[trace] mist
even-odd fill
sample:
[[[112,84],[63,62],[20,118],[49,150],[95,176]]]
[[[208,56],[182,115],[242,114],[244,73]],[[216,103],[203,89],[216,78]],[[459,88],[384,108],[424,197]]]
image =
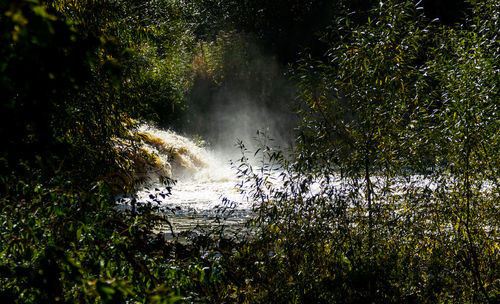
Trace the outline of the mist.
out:
[[[209,148],[218,153],[231,157],[239,154],[239,150],[236,146],[237,141],[242,141],[250,151],[254,151],[257,147],[256,137],[258,132],[263,132],[272,140],[269,145],[276,148],[285,149],[293,143],[293,131],[297,121],[293,108],[295,89],[291,81],[287,78],[286,67],[280,65],[273,55],[265,53],[251,37],[238,35],[226,35],[224,39],[218,39],[216,47],[220,53],[215,68],[209,69],[210,64],[214,65],[205,50],[200,61],[205,60],[206,66],[197,69],[192,87],[188,95],[188,103],[190,107],[184,121],[183,131],[194,136],[199,136],[208,143]]]
[[[255,150],[258,138],[258,132],[264,132],[272,141],[272,146],[284,148],[288,146],[293,140],[292,131],[294,126],[295,120],[294,114],[282,105],[271,106],[265,105],[246,92],[232,92],[224,91],[219,93],[214,102],[213,110],[200,116],[207,126],[207,132],[205,135],[212,144],[215,150],[232,154],[230,151],[235,149],[235,145],[237,141],[241,141],[251,150]]]

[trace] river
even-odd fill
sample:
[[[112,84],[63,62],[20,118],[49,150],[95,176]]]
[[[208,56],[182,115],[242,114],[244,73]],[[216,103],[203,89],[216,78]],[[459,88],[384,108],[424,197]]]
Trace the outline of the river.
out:
[[[162,232],[176,235],[199,228],[211,226],[213,221],[221,222],[227,226],[236,226],[243,223],[251,214],[251,203],[242,196],[237,187],[238,181],[235,170],[231,165],[230,158],[227,154],[217,153],[203,146],[203,142],[194,140],[171,131],[167,131],[148,126],[142,126],[139,131],[147,136],[151,144],[145,144],[145,148],[150,152],[158,156],[165,170],[175,182],[171,187],[152,182],[135,193],[138,204],[152,203],[159,207],[162,212],[169,217],[173,232],[169,227]],[[131,198],[122,195],[117,197],[120,209],[130,208]]]

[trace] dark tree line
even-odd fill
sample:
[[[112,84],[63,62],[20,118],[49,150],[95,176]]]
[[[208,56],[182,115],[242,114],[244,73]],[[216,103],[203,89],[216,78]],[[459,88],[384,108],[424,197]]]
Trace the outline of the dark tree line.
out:
[[[0,0],[0,169],[0,298],[9,303],[70,303],[103,302],[284,303],[496,303],[499,299],[499,128],[499,6],[497,1],[315,1],[151,0],[147,1],[73,0]],[[220,130],[203,120],[207,113],[226,113],[215,118],[230,120],[233,110],[249,105],[234,101],[252,99],[262,114],[294,109],[295,120],[279,122],[295,130],[295,146],[285,153],[267,145],[263,137],[258,172],[246,160],[246,153],[238,169],[243,193],[255,200],[255,216],[234,238],[222,233],[224,226],[187,236],[185,240],[166,240],[154,232],[169,219],[155,207],[159,198],[152,195],[150,204],[138,204],[132,195],[142,183],[139,173],[153,165],[155,156],[141,148],[144,136],[137,132],[137,125],[144,122],[202,134]],[[131,210],[117,211],[115,195],[129,193],[135,206]]]

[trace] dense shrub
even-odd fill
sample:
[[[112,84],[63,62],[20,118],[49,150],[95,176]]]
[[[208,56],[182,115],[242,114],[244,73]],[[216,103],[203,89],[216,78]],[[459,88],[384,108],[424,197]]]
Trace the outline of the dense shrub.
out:
[[[88,302],[120,303],[127,302],[167,303],[178,301],[198,303],[303,303],[495,303],[499,301],[499,138],[498,82],[499,78],[499,5],[494,1],[475,1],[449,14],[424,0],[424,9],[412,1],[360,2],[302,2],[292,1],[292,11],[275,11],[285,3],[217,1],[16,1],[0,1],[0,99],[0,134],[4,143],[0,149],[0,295],[4,301],[17,303]],[[134,176],[140,164],[148,164],[148,154],[139,147],[144,136],[135,132],[137,120],[152,120],[162,125],[189,126],[179,119],[198,109],[204,114],[212,105],[203,103],[205,93],[230,92],[245,87],[256,94],[261,110],[273,102],[286,105],[291,83],[283,81],[273,58],[256,59],[270,50],[290,43],[293,47],[277,55],[280,61],[302,58],[289,66],[293,83],[297,85],[297,113],[296,146],[288,152],[274,149],[265,136],[255,154],[261,163],[250,162],[245,147],[237,169],[242,193],[254,202],[254,215],[243,229],[229,234],[223,224],[167,241],[158,229],[170,226],[168,215],[160,212],[157,202],[170,193],[151,194],[149,203],[141,203],[131,194],[128,207],[116,209],[116,193],[132,193],[140,182]],[[323,29],[318,42],[310,48],[311,55],[296,54],[298,46],[277,34],[293,21]],[[324,7],[323,17],[315,24],[313,15]],[[318,39],[312,34],[299,40],[306,44]],[[325,28],[325,18],[333,22]]]

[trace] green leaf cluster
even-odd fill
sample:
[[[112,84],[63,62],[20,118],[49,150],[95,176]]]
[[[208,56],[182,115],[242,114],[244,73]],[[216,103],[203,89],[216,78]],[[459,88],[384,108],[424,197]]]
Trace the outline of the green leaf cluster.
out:
[[[244,159],[239,171],[244,178],[242,190],[257,203],[255,224],[259,237],[238,260],[250,274],[249,285],[239,287],[241,298],[267,302],[370,303],[495,303],[498,299],[498,206],[499,201],[498,166],[498,132],[500,125],[498,106],[499,60],[497,33],[499,29],[497,2],[487,1],[474,3],[468,20],[462,24],[449,25],[427,18],[423,8],[411,1],[383,1],[366,12],[364,22],[360,22],[359,14],[346,13],[338,16],[321,38],[330,45],[324,57],[308,56],[297,62],[292,71],[299,88],[298,112],[301,122],[297,131],[297,146],[288,160],[267,146],[262,147],[263,162],[257,169]]]

